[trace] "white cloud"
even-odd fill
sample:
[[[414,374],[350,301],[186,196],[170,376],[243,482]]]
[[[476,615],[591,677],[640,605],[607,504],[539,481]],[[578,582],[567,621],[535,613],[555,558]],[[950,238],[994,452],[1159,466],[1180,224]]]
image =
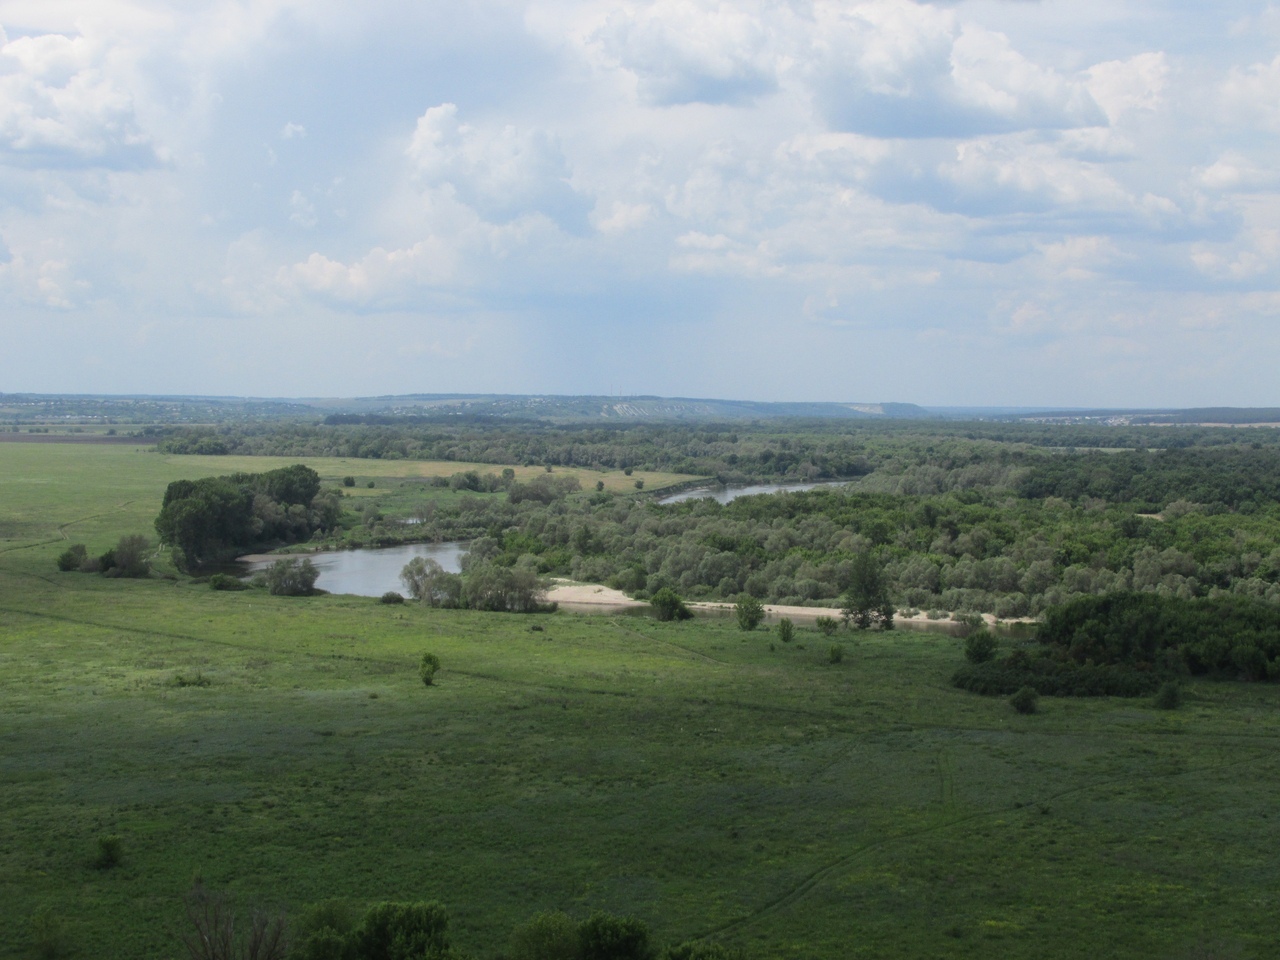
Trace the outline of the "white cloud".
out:
[[[37,166],[99,166],[128,168],[154,165],[161,159],[151,138],[141,129],[135,111],[133,95],[110,57],[110,51],[82,36],[45,34],[8,39],[0,30],[0,139],[0,156],[9,162]]]
[[[508,123],[477,126],[460,122],[456,105],[447,103],[429,109],[419,118],[407,151],[422,182],[432,187],[447,187],[462,201],[488,219],[505,223],[527,213],[543,213],[567,229],[582,229],[589,203],[572,188],[568,166],[554,138],[543,131],[523,131]]]

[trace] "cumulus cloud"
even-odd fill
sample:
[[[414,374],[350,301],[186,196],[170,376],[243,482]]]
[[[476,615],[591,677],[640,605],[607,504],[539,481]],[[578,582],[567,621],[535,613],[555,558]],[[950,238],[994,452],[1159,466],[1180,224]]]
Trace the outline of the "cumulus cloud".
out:
[[[1029,129],[1062,129],[1106,123],[1106,118],[1081,79],[1064,76],[1019,54],[1005,35],[962,22],[956,11],[899,0],[848,5],[828,2],[816,3],[811,55],[807,60],[817,103],[828,122],[838,129],[886,137],[959,137]]]
[[[9,162],[35,166],[95,166],[133,168],[155,165],[160,159],[155,145],[138,124],[131,92],[121,78],[116,76],[107,50],[84,37],[53,34],[20,37],[10,40],[0,29],[0,156]]]
[[[618,4],[587,40],[602,61],[628,71],[636,77],[639,95],[647,102],[659,105],[694,103],[743,103],[776,89],[780,54],[771,24],[750,4],[680,0],[662,0],[647,4]],[[774,8],[775,20],[781,8]]]
[[[541,130],[523,131],[511,124],[472,125],[459,120],[456,104],[446,103],[429,109],[419,118],[407,151],[421,181],[430,186],[448,188],[463,202],[488,219],[505,223],[526,214],[541,213],[568,230],[582,230],[590,204],[570,184],[570,169],[554,138]]]

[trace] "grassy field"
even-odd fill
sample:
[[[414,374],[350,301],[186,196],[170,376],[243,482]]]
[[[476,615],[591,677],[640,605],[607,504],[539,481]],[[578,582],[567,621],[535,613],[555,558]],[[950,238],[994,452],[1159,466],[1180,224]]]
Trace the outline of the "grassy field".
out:
[[[196,873],[242,902],[298,907],[320,899],[438,898],[450,907],[456,944],[483,957],[499,952],[511,928],[537,910],[635,912],[663,942],[708,934],[743,947],[749,957],[1164,958],[1277,955],[1280,688],[1195,682],[1181,711],[1158,712],[1142,701],[1045,699],[1034,717],[951,688],[946,681],[960,659],[957,640],[922,633],[844,638],[845,661],[831,665],[825,640],[803,628],[790,646],[718,619],[676,624],[560,614],[529,617],[433,611],[349,597],[286,598],[213,592],[186,581],[116,581],[53,570],[64,532],[101,541],[148,526],[167,480],[229,470],[227,458],[164,458],[118,449],[0,446],[0,958],[31,956],[30,917],[43,908],[60,918],[70,956],[125,959],[178,957],[183,895]],[[91,867],[98,837],[120,835],[124,862],[110,871]],[[434,688],[420,684],[414,662],[426,650],[444,662]]]

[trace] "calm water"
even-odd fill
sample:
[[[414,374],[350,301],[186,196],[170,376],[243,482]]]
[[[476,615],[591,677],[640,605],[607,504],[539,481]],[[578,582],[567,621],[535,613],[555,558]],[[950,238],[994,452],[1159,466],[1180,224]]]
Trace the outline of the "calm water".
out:
[[[444,542],[411,544],[391,547],[320,553],[306,555],[320,571],[316,586],[331,593],[379,596],[389,591],[407,592],[399,578],[401,570],[412,558],[420,556],[434,559],[447,572],[460,572],[460,557],[469,547],[469,542]],[[261,561],[243,565],[249,574],[266,569],[273,561]]]
[[[676,503],[694,499],[707,498],[714,499],[720,503],[725,504],[739,497],[753,495],[805,491],[828,485],[828,483],[783,483],[781,484],[751,484],[705,487],[687,490],[669,496],[657,498],[657,502],[663,504]]]

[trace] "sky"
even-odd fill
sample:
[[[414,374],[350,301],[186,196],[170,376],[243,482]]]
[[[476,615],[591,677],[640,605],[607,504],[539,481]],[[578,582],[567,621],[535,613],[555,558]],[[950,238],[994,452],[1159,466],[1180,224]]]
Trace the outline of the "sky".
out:
[[[1280,7],[1274,4],[1059,0],[732,2],[588,0],[365,0],[0,0],[0,392],[143,393],[302,397],[432,393],[650,394],[763,400],[900,401],[931,405],[1126,406],[1280,405]]]

